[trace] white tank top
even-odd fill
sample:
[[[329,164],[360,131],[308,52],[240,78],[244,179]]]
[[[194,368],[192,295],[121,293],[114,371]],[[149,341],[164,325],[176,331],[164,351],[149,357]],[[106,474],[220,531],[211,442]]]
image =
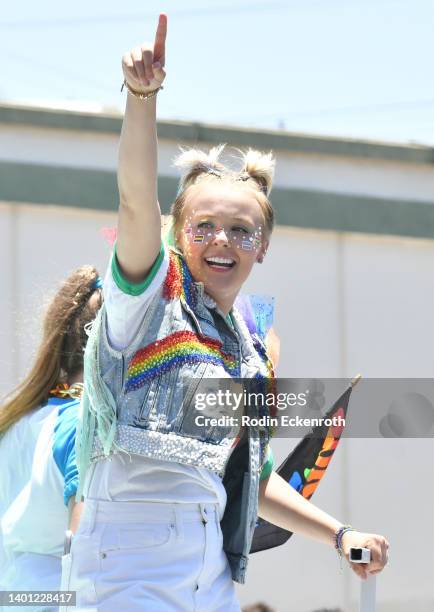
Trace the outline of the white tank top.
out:
[[[168,461],[157,460],[137,455],[121,452],[110,457],[96,462],[89,471],[84,491],[84,496],[92,499],[110,501],[140,501],[176,503],[210,503],[219,505],[220,521],[223,515],[226,503],[226,492],[220,477],[206,469]]]

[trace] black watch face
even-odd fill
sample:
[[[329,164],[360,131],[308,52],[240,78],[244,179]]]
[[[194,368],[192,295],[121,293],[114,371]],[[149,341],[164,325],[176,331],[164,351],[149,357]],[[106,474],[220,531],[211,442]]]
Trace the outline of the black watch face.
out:
[[[354,561],[361,561],[362,557],[362,550],[359,548],[352,548],[351,550],[350,559]]]

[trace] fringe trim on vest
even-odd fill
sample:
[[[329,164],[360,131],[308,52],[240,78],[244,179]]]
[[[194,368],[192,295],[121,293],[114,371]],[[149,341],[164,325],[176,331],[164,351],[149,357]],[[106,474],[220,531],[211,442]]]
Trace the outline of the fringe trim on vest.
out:
[[[119,450],[115,440],[117,416],[116,402],[111,392],[100,375],[99,360],[99,351],[100,331],[105,310],[104,305],[93,323],[85,351],[84,362],[84,374],[85,386],[81,404],[81,416],[77,428],[77,441],[76,458],[79,475],[79,484],[76,496],[77,501],[81,501],[86,474],[90,464],[95,432],[101,444],[105,456],[109,455],[115,448]]]

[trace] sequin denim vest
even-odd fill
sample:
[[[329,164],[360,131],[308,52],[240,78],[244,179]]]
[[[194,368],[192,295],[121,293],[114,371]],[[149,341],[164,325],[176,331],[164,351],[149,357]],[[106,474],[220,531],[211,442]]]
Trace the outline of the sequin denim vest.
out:
[[[203,292],[203,283],[195,283],[184,260],[178,253],[171,250],[169,268],[164,284],[152,299],[133,343],[125,351],[115,351],[109,345],[106,332],[106,314],[103,306],[92,328],[85,354],[85,392],[77,453],[82,490],[85,472],[89,463],[121,450],[156,459],[169,460],[208,469],[222,476],[227,495],[227,506],[221,523],[224,549],[235,581],[244,583],[249,551],[257,518],[259,476],[268,441],[268,429],[251,426],[245,430],[241,440],[235,445],[234,431],[230,428],[196,425],[197,411],[192,400],[201,379],[254,378],[261,380],[272,376],[272,370],[263,345],[258,338],[253,339],[239,313],[232,309],[233,330],[215,308],[215,303]]]

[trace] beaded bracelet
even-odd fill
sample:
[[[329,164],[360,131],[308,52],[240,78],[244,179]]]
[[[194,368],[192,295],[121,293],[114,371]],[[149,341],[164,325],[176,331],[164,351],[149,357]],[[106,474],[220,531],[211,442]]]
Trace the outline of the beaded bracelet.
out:
[[[133,96],[142,100],[146,100],[151,98],[157,95],[158,92],[164,88],[162,85],[157,88],[154,90],[145,94],[140,92],[138,92],[132,89],[125,79],[121,87],[121,92],[123,91],[124,87],[128,90],[128,92],[132,94]]]
[[[342,544],[342,539],[344,534],[349,531],[355,531],[355,529],[350,525],[342,525],[335,533],[334,535],[335,547],[339,556],[340,560],[341,568],[342,570],[342,559],[343,555]]]

